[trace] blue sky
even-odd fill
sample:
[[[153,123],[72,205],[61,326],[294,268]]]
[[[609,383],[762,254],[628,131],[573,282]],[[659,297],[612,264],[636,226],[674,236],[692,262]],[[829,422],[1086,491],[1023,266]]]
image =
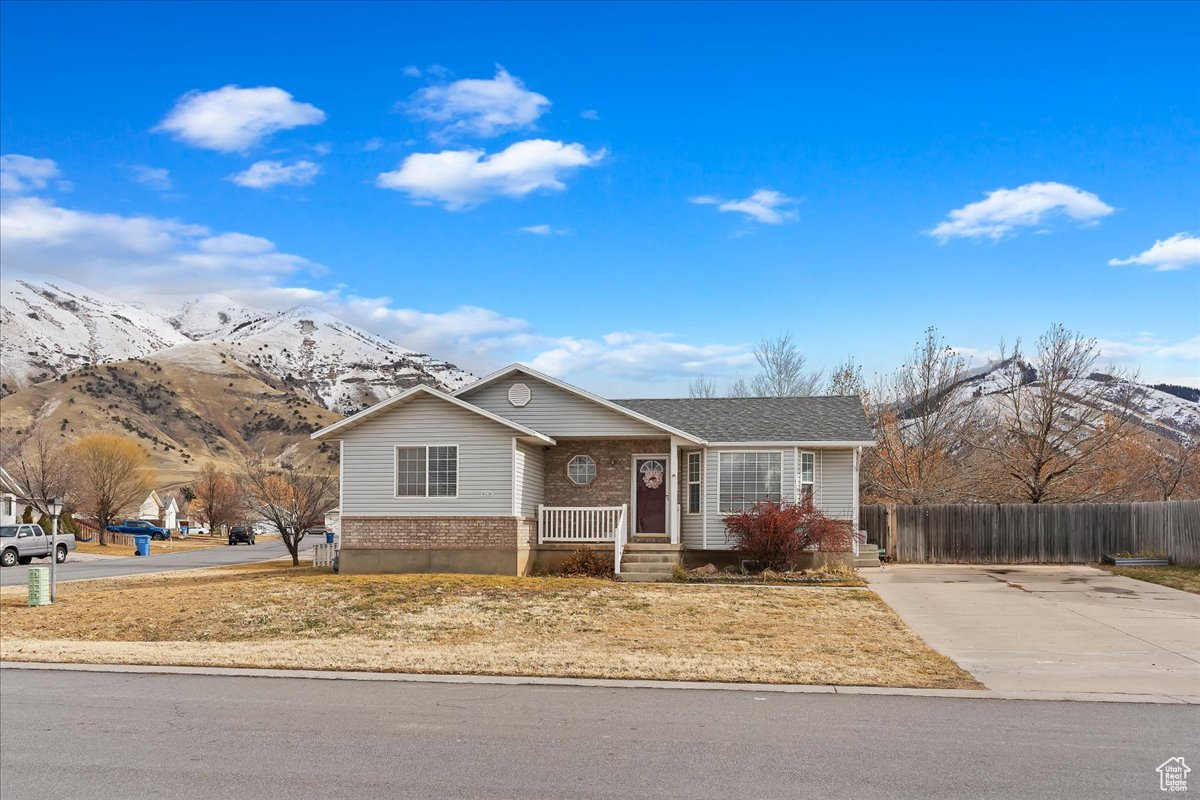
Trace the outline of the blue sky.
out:
[[[314,304],[386,336],[482,371],[517,358],[609,394],[678,394],[697,372],[723,382],[753,372],[749,352],[760,337],[790,331],[817,366],[855,356],[869,374],[894,368],[929,324],[967,354],[984,354],[1060,322],[1102,340],[1106,357],[1138,367],[1144,379],[1200,383],[1200,4],[572,4],[92,4],[4,3],[0,28],[0,134],[5,162],[4,263],[131,296],[219,291],[257,307]]]

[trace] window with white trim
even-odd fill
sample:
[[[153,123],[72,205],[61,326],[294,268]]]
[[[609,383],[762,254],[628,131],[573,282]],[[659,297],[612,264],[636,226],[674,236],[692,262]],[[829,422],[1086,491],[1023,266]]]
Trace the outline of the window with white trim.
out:
[[[806,500],[815,501],[815,453],[802,451],[800,455],[799,478],[799,501],[802,502]]]
[[[396,448],[396,493],[398,497],[456,497],[458,484],[458,445],[438,446],[409,446]]]
[[[719,456],[719,513],[736,513],[748,510],[757,503],[772,500],[778,501],[781,497],[782,454],[778,452],[721,452]]]
[[[699,514],[701,510],[702,464],[702,452],[689,452],[687,456],[687,468],[686,472],[687,480],[687,514]]]
[[[587,486],[595,479],[597,469],[595,460],[591,456],[584,454],[573,456],[567,466],[567,474],[570,481],[577,486]]]

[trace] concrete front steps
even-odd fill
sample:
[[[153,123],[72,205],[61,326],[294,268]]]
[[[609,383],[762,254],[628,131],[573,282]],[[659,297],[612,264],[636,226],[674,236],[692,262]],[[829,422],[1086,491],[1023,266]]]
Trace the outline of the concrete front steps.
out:
[[[878,554],[878,543],[867,543],[860,547],[859,553],[855,557],[854,568],[875,567],[879,567],[881,564]]]
[[[637,543],[631,542],[625,546],[621,563],[621,571],[618,575],[618,580],[630,582],[658,582],[672,579],[674,568],[681,562],[682,545]]]

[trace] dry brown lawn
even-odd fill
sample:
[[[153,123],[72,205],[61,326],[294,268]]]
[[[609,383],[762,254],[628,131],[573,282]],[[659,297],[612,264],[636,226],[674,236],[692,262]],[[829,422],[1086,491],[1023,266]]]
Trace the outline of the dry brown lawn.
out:
[[[51,607],[26,608],[23,588],[9,588],[0,593],[0,657],[7,660],[196,665],[351,670],[959,688],[980,686],[953,662],[925,645],[875,594],[865,589],[622,583],[584,578],[518,578],[442,575],[343,576],[274,562],[163,575],[60,584],[58,603]]]

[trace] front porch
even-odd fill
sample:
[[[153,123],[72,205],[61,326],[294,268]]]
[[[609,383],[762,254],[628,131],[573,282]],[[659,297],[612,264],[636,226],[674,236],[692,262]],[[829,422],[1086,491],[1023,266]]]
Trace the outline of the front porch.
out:
[[[555,561],[559,555],[586,545],[602,551],[613,550],[615,574],[623,580],[648,580],[669,577],[681,558],[681,441],[663,438],[588,439],[560,439],[555,446],[544,448],[543,502],[537,506],[536,545],[541,556],[538,562]]]

